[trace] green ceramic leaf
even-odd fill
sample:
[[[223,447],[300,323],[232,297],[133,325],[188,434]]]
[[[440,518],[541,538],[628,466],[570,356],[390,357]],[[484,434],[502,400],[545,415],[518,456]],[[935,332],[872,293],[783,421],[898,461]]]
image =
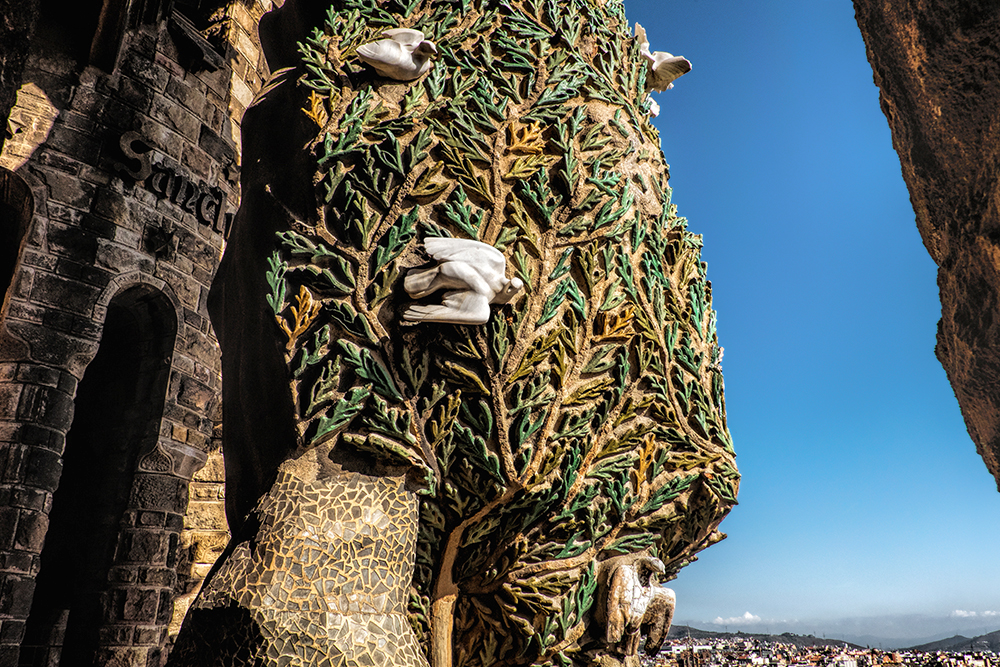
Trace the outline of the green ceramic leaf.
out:
[[[276,251],[269,257],[268,264],[270,269],[266,274],[266,279],[271,290],[269,294],[265,297],[267,302],[271,307],[277,317],[284,310],[285,306],[286,287],[284,279],[284,276],[288,268],[287,262],[283,262],[280,257],[280,253]]]
[[[349,364],[360,378],[370,381],[375,392],[398,403],[403,400],[391,376],[381,361],[376,359],[370,350],[362,348],[348,341],[342,339],[337,341],[337,345],[341,348],[344,360]]]
[[[389,262],[397,258],[416,235],[415,225],[420,212],[419,207],[414,207],[408,213],[401,215],[396,223],[386,233],[377,245],[373,257],[375,269],[380,270]]]
[[[370,393],[366,388],[352,388],[344,397],[340,399],[319,418],[317,431],[311,441],[313,445],[318,444],[340,428],[347,425],[361,410]]]

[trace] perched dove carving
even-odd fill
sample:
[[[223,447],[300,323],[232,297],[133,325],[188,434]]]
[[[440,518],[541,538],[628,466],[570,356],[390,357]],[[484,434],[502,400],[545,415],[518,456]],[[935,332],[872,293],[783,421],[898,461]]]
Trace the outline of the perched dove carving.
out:
[[[516,277],[509,279],[505,277],[506,261],[502,253],[490,245],[477,241],[463,239],[431,237],[424,240],[424,248],[430,256],[440,262],[437,266],[423,269],[411,269],[404,280],[404,288],[413,299],[421,299],[440,289],[447,289],[441,305],[410,305],[403,314],[404,320],[438,322],[475,325],[485,324],[490,318],[490,303],[506,303],[523,288],[523,282]]]
[[[610,575],[608,586],[606,634],[605,639],[609,646],[617,646],[622,654],[628,656],[637,654],[642,628],[647,628],[649,633],[644,649],[648,655],[656,655],[662,646],[670,627],[675,607],[675,594],[671,589],[660,586],[656,580],[655,574],[662,574],[665,570],[664,564],[658,558],[643,556],[633,562],[619,565]]]
[[[431,59],[438,54],[435,44],[427,40],[421,31],[412,29],[399,28],[387,30],[382,33],[383,39],[359,46],[356,51],[359,58],[364,62],[370,65],[382,76],[402,81],[409,81],[417,79],[432,67]]]
[[[658,92],[662,92],[673,87],[673,81],[692,70],[691,62],[682,57],[659,51],[651,52],[645,30],[640,24],[636,23],[635,28],[635,38],[640,44],[640,54],[648,61],[648,69],[646,81],[646,88],[647,92],[654,90]]]

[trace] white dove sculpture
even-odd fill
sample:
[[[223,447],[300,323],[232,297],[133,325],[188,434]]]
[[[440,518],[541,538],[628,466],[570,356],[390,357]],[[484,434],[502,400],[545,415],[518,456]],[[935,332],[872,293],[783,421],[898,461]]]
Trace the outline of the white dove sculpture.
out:
[[[425,39],[424,33],[418,30],[402,28],[386,30],[382,33],[383,39],[359,46],[356,51],[359,58],[364,62],[370,65],[382,76],[401,81],[409,81],[417,79],[432,67],[431,59],[437,55],[437,48],[432,42]]]
[[[691,63],[685,58],[661,51],[651,52],[645,30],[640,24],[636,23],[635,28],[635,37],[640,46],[640,53],[648,61],[648,71],[646,81],[646,88],[647,92],[654,90],[658,92],[662,92],[673,87],[673,81],[692,69]]]
[[[413,299],[421,299],[440,289],[446,289],[441,305],[410,305],[403,314],[404,320],[475,325],[485,324],[490,318],[490,303],[507,303],[524,285],[519,278],[505,278],[506,261],[502,253],[490,245],[474,240],[432,237],[424,240],[424,248],[430,256],[440,262],[437,266],[423,269],[411,269],[404,280],[404,288]]]

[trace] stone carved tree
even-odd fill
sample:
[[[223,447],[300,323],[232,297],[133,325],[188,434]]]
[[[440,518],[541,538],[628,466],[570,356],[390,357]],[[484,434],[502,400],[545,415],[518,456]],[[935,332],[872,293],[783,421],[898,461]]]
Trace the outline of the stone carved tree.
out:
[[[644,63],[618,0],[342,0],[300,43],[301,64],[276,75],[261,106],[294,104],[307,128],[315,203],[281,195],[282,164],[266,179],[244,178],[244,201],[216,300],[239,303],[243,327],[225,307],[216,308],[224,359],[236,359],[249,348],[281,350],[281,377],[226,365],[226,433],[235,540],[219,562],[178,641],[175,659],[191,665],[208,644],[254,659],[291,659],[293,664],[422,664],[425,655],[433,667],[531,664],[586,665],[607,652],[593,617],[599,561],[644,551],[662,559],[669,577],[722,535],[716,527],[736,501],[739,477],[725,420],[721,359],[699,238],[676,215],[657,132],[649,122]],[[482,326],[401,322],[409,301],[401,282],[409,268],[428,264],[420,242],[435,235],[475,239],[499,248],[527,288]],[[429,74],[409,83],[383,79],[356,59],[355,49],[393,27],[419,28],[440,54]],[[372,581],[356,571],[355,528],[370,538],[361,548],[391,553],[371,562]],[[391,654],[356,647],[385,636],[404,647]],[[235,415],[236,393],[241,407],[268,404],[275,417],[250,410]],[[357,518],[372,504],[385,509],[378,517]],[[413,631],[394,636],[403,613]],[[352,613],[377,619],[363,631]]]

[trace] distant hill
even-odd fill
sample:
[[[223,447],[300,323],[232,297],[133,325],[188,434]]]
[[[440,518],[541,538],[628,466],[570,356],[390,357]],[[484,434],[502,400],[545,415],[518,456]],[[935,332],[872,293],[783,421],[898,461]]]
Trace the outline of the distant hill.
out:
[[[968,643],[973,640],[961,635],[956,635],[952,637],[931,642],[911,647],[911,650],[928,652],[941,651],[948,651]]]
[[[1000,651],[1000,630],[987,634],[978,636],[970,639],[960,635],[912,647],[910,650],[927,652],[942,651],[960,652],[967,651]]]
[[[791,644],[800,648],[809,647],[845,647],[861,650],[864,646],[837,639],[818,638],[811,635],[800,635],[785,633],[778,635],[737,632],[733,633],[702,630],[684,625],[673,625],[668,634],[668,639],[681,639],[688,636],[697,641],[716,639],[738,639],[743,638],[766,642]],[[970,638],[959,635],[902,649],[910,651],[933,652],[937,651],[958,652],[987,651],[1000,652],[1000,631],[996,631]]]
[[[790,633],[784,633],[779,635],[748,633],[739,632],[733,633],[700,630],[692,627],[681,625],[673,625],[668,634],[668,639],[679,639],[689,636],[694,640],[714,639],[718,638],[725,639],[733,639],[746,638],[764,642],[792,644],[798,647],[840,647],[859,648],[863,647],[841,640],[835,639],[818,638],[811,635],[798,635]]]

